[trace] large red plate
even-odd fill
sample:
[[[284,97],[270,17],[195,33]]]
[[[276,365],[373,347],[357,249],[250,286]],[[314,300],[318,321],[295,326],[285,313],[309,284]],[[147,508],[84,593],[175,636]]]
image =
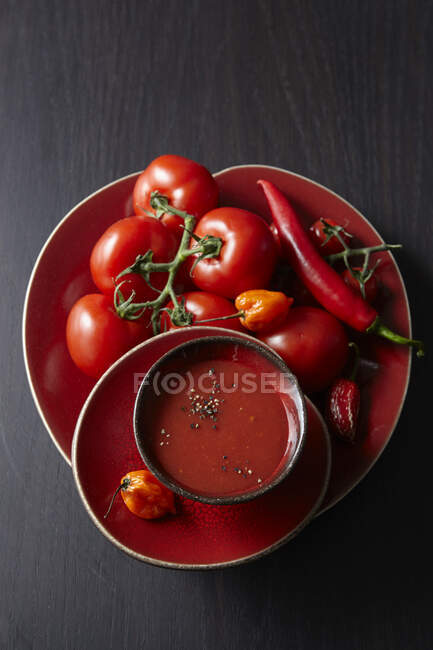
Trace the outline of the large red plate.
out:
[[[312,518],[322,502],[329,480],[331,461],[330,442],[326,427],[316,408],[307,400],[307,436],[302,454],[290,476],[272,491],[250,502],[229,506],[212,506],[181,498],[177,498],[177,515],[156,521],[144,521],[131,514],[119,496],[108,518],[103,519],[111,497],[126,471],[142,468],[143,463],[136,447],[132,427],[132,415],[137,388],[144,375],[155,361],[173,347],[193,338],[216,335],[234,335],[230,330],[207,327],[180,329],[160,335],[142,344],[126,355],[109,370],[93,389],[80,414],[73,442],[72,455],[74,476],[83,502],[94,523],[114,544],[137,559],[172,568],[218,568],[249,561],[272,551],[295,536]]]
[[[47,241],[36,263],[30,280],[25,303],[23,325],[24,353],[30,386],[39,412],[53,440],[64,457],[69,461],[73,433],[79,412],[95,383],[78,371],[70,359],[65,346],[64,330],[68,312],[78,297],[94,289],[88,267],[89,255],[96,240],[113,221],[131,213],[131,195],[137,174],[132,174],[103,188],[80,203],[63,219]],[[335,442],[333,452],[333,470],[325,507],[333,504],[353,488],[368,471],[384,449],[397,423],[407,389],[411,356],[408,350],[371,337],[365,337],[362,352],[364,361],[361,378],[363,382],[361,440],[353,448]],[[215,175],[221,191],[221,203],[245,208],[267,215],[263,194],[256,188],[256,180],[261,177],[275,182],[297,206],[307,224],[320,217],[333,217],[365,244],[372,245],[383,242],[380,236],[363,216],[345,200],[323,186],[293,173],[271,167],[251,165],[230,168]],[[403,281],[393,258],[389,253],[380,253],[382,261],[378,273],[383,289],[380,310],[386,323],[407,336],[410,332],[410,315]]]

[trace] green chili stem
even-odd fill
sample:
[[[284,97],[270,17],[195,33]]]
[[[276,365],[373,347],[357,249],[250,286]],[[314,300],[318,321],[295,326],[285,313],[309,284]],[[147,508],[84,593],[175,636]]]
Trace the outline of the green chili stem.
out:
[[[366,331],[383,337],[397,344],[406,345],[416,348],[416,353],[418,357],[423,357],[425,353],[424,350],[424,344],[422,341],[418,340],[409,339],[394,332],[380,321],[379,317],[377,317]]]

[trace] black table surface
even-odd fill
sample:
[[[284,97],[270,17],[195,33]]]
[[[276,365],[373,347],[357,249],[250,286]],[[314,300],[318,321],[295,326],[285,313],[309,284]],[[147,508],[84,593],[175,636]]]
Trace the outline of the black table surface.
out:
[[[21,340],[21,317],[26,285],[37,254],[52,229],[73,205],[103,184],[141,168],[160,153],[178,153],[200,161],[214,171],[240,162],[270,164],[299,172],[336,190],[368,216],[386,240],[405,244],[398,258],[408,292],[416,335],[429,339],[432,324],[433,50],[433,2],[421,0],[220,0],[98,1],[1,0],[0,9],[1,294],[0,499],[0,647],[18,649],[239,649],[424,649],[432,647],[431,502],[432,431],[427,402],[431,397],[429,359],[414,361],[408,397],[392,442],[367,478],[336,507],[313,522],[299,537],[267,558],[245,566],[208,572],[181,572],[144,565],[117,551],[93,526],[79,500],[69,468],[54,447],[35,409],[25,377]]]

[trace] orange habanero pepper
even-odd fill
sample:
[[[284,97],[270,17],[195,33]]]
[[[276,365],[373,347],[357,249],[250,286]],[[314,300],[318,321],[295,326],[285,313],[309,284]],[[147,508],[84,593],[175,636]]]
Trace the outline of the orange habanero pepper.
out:
[[[283,323],[287,316],[289,309],[293,302],[293,298],[290,298],[281,292],[271,291],[261,289],[259,290],[248,290],[238,295],[235,301],[236,308],[244,314],[240,318],[242,324],[248,329],[255,332],[262,332],[278,326]]]
[[[123,477],[119,486],[114,494],[107,512],[103,518],[107,518],[118,492],[120,491],[125,504],[132,513],[141,518],[146,519],[154,519],[162,517],[168,513],[175,514],[174,494],[159,481],[150,471],[143,469],[129,472]]]

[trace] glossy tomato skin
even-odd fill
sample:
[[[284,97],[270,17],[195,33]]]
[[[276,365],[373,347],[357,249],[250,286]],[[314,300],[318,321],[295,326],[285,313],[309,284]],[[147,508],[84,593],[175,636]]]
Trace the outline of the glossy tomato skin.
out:
[[[192,274],[192,278],[195,285],[204,291],[212,292],[227,298],[234,298],[239,294],[249,289],[260,289],[266,287],[272,275],[277,257],[276,245],[268,225],[259,215],[237,208],[226,207],[213,210],[202,217],[195,229],[195,234],[201,238],[208,234],[221,238],[223,243],[219,257],[201,260],[196,266]]]
[[[194,315],[193,325],[197,321],[199,321],[231,315],[237,313],[237,311],[232,303],[227,299],[213,293],[197,291],[183,293],[186,309]],[[245,331],[240,322],[239,318],[232,318],[234,319],[219,320],[203,324],[215,327],[221,327],[238,331]],[[162,330],[166,330],[180,329],[172,324],[168,314],[163,313],[161,324],[162,324]],[[174,307],[171,301],[166,307],[170,308]]]
[[[276,247],[277,253],[278,253],[278,257],[283,258],[283,254],[281,242],[278,231],[276,225],[272,222],[269,226],[272,236],[273,236]]]
[[[328,387],[341,372],[346,363],[348,355],[348,341],[346,333],[340,322],[325,310],[313,307],[297,307],[290,309],[286,322],[275,330],[260,336],[260,339],[276,351],[283,359],[296,376],[303,390],[308,393],[320,391]]]
[[[168,198],[173,207],[185,211],[199,219],[202,215],[216,207],[218,203],[218,186],[209,171],[203,166],[185,157],[174,155],[163,155],[151,162],[138,178],[133,191],[133,207],[136,214],[142,216],[145,209],[154,212],[150,205],[151,192],[157,190]],[[162,218],[163,223],[171,229],[179,236],[182,232],[180,226],[184,221],[175,215],[165,214]]]
[[[309,234],[311,239],[316,246],[321,255],[325,256],[341,252],[344,248],[338,239],[335,237],[330,238],[328,242],[324,244],[326,240],[327,236],[324,231],[325,224],[319,219],[312,224],[309,229]],[[346,244],[350,244],[350,239],[345,233],[339,233]],[[327,218],[325,221],[332,226],[339,225],[333,220]]]
[[[151,335],[151,329],[148,325],[149,319],[142,319],[135,321],[129,321],[119,318],[114,310],[111,298],[101,294],[87,294],[78,300],[74,305],[69,314],[66,327],[66,340],[68,349],[73,361],[82,372],[96,379],[100,377],[114,362],[130,349]]]
[[[100,291],[112,297],[114,290],[113,279],[122,271],[133,263],[138,255],[146,253],[150,248],[154,253],[153,262],[167,262],[175,257],[177,246],[176,241],[171,231],[158,220],[151,217],[145,217],[139,218],[134,216],[121,219],[110,226],[103,234],[94,246],[90,259],[90,267],[93,280]],[[122,288],[122,292],[125,298],[129,296],[132,289],[136,292],[135,302],[141,302],[155,298],[156,294],[138,274],[128,274],[121,279],[128,281]],[[151,275],[151,281],[154,286],[160,289],[165,285],[167,278],[167,273],[156,273]]]

